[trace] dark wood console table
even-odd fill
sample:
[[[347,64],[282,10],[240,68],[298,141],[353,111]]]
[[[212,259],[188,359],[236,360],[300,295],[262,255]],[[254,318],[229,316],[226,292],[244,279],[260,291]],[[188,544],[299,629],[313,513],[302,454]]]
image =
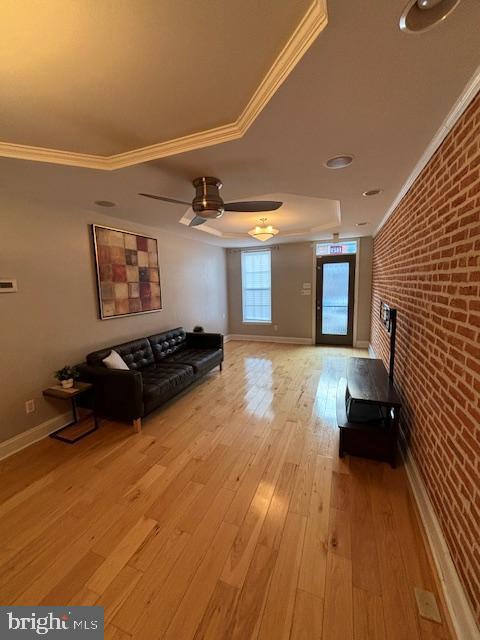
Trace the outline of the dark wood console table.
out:
[[[337,395],[337,420],[340,431],[339,454],[342,458],[346,453],[389,462],[394,468],[395,464],[401,401],[389,377],[381,359],[349,358],[347,370],[347,377],[340,380]]]

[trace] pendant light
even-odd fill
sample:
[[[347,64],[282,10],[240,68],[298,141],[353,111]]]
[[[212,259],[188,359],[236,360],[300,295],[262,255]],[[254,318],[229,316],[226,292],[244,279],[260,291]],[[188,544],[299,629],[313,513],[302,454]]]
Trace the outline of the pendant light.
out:
[[[267,225],[267,218],[260,218],[260,225],[258,225],[254,228],[248,231],[248,234],[258,240],[263,242],[269,240],[274,236],[279,233],[279,230],[271,226],[271,224]]]

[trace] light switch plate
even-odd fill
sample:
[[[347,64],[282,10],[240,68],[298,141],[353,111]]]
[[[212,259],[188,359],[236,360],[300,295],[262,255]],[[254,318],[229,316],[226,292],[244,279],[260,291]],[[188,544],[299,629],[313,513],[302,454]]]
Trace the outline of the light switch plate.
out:
[[[436,600],[435,596],[432,592],[423,590],[418,588],[414,588],[417,605],[420,615],[424,618],[438,623],[442,623],[441,617]]]

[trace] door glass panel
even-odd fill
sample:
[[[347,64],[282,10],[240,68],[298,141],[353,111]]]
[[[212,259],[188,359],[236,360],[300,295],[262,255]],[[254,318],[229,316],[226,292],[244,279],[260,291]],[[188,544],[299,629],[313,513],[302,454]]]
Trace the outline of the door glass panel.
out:
[[[349,282],[349,263],[345,262],[332,263],[323,264],[323,288],[322,311],[322,333],[333,335],[347,335],[348,329],[348,304]]]

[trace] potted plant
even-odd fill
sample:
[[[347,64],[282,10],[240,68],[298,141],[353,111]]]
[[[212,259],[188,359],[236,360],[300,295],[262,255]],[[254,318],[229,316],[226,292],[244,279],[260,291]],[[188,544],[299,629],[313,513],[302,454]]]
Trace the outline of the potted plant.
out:
[[[55,377],[60,383],[63,388],[67,389],[72,388],[74,384],[74,380],[78,377],[79,373],[77,368],[67,365],[55,372]]]

